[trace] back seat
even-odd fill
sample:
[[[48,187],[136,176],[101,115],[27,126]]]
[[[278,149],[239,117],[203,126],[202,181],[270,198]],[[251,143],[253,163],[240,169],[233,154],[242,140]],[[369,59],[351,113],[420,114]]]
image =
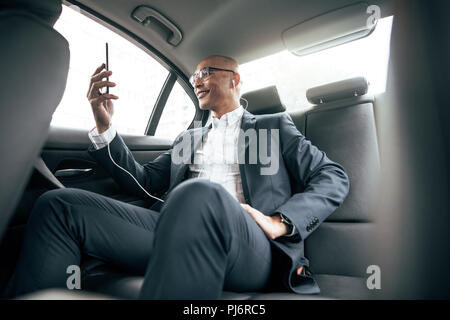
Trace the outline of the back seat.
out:
[[[374,264],[372,251],[375,232],[375,219],[372,215],[377,183],[380,171],[380,162],[374,112],[374,97],[367,95],[368,83],[364,78],[358,77],[313,88],[307,90],[307,99],[315,105],[307,110],[290,114],[297,127],[312,143],[325,152],[329,158],[343,166],[350,178],[350,191],[346,200],[305,242],[305,255],[310,261],[311,270],[316,276],[323,295],[341,298],[367,298],[372,297],[366,285],[367,267]]]
[[[370,257],[372,242],[371,238],[374,231],[374,218],[369,214],[380,168],[378,148],[373,106],[374,98],[367,95],[368,85],[364,78],[355,78],[310,89],[307,93],[308,100],[315,105],[307,110],[289,113],[295,124],[305,137],[322,150],[333,160],[343,165],[350,179],[351,186],[349,195],[343,205],[324,222],[305,242],[305,255],[310,261],[310,266],[321,289],[321,295],[299,295],[284,292],[264,293],[241,293],[223,292],[222,299],[365,299],[371,297],[366,285],[367,267],[373,263]],[[135,276],[127,276],[111,269],[102,263],[94,260],[84,265],[82,283],[86,284],[85,289],[127,299],[136,299],[143,281],[143,277]],[[255,114],[277,113],[285,111],[275,86],[262,89],[242,95],[249,103],[249,111]]]

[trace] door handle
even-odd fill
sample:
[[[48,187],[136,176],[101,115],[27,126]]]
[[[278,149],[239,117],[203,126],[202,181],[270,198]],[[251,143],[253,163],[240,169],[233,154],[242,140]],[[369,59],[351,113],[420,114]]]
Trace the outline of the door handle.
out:
[[[78,176],[85,174],[93,170],[92,168],[86,168],[82,169],[61,169],[56,171],[54,175],[59,178],[75,177]]]

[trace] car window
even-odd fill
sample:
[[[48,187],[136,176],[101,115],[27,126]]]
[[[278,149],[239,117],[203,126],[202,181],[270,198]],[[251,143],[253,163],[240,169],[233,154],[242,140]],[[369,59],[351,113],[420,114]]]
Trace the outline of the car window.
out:
[[[306,99],[306,92],[309,88],[353,77],[364,76],[370,83],[369,94],[378,94],[385,91],[388,67],[390,40],[393,17],[388,17],[379,20],[375,30],[368,37],[322,51],[305,56],[296,56],[287,51],[282,52],[240,65],[240,71],[242,82],[242,93],[255,90],[269,86],[276,85],[281,99],[289,112],[312,106]]]
[[[176,82],[169,96],[165,107],[162,114],[155,133],[155,136],[171,139],[175,139],[178,134],[188,128],[195,115],[195,105],[190,97],[178,82]]]
[[[114,114],[112,122],[120,133],[143,135],[153,108],[163,84],[169,73],[164,67],[141,48],[93,20],[85,16],[72,7],[63,6],[63,11],[54,28],[63,35],[69,42],[71,55],[67,86],[62,100],[54,114],[51,125],[63,127],[85,129],[91,130],[95,125],[89,103],[86,97],[89,85],[90,78],[97,67],[105,61],[105,42],[108,42],[109,50],[109,69],[113,71],[110,81],[116,82],[117,86],[110,89],[110,93],[119,96],[119,100],[114,101]]]

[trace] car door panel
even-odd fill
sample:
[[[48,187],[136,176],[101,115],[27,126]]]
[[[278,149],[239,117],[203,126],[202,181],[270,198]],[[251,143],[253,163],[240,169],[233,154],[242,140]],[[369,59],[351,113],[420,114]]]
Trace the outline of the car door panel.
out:
[[[116,184],[106,171],[100,166],[95,161],[88,153],[87,150],[91,143],[88,137],[87,131],[70,129],[56,128],[51,128],[49,134],[48,138],[41,155],[44,161],[51,172],[56,175],[58,179],[65,187],[78,188],[98,193],[128,202],[135,202],[139,200],[129,195]],[[166,139],[157,138],[149,136],[141,136],[121,135],[127,145],[138,163],[143,164],[153,160],[162,153],[170,149],[172,142]]]

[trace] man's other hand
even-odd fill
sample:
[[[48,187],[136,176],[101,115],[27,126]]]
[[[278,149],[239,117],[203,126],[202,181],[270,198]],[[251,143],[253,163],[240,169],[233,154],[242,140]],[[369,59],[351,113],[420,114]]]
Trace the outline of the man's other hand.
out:
[[[116,84],[113,82],[102,80],[112,75],[112,71],[101,71],[105,68],[105,64],[103,64],[97,68],[91,78],[88,92],[87,97],[91,105],[98,132],[100,134],[107,130],[110,126],[112,117],[114,112],[114,107],[113,103],[111,99],[118,99],[118,96],[111,94],[101,93],[101,89],[107,86],[114,87]]]
[[[281,223],[281,218],[279,214],[272,216],[267,216],[258,210],[246,204],[240,204],[251,216],[265,233],[269,238],[273,240],[288,233],[287,227],[282,221]]]

